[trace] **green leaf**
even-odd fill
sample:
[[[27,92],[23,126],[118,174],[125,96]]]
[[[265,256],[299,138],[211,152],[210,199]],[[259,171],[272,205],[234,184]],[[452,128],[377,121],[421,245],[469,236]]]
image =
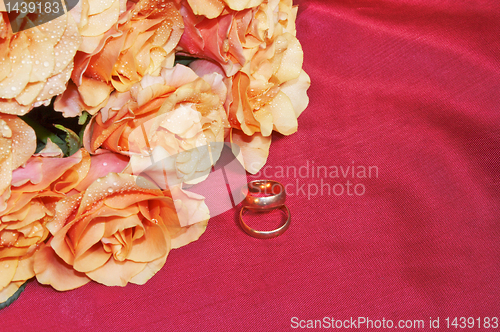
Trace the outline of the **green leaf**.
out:
[[[0,303],[0,310],[5,308],[12,304],[20,295],[24,290],[28,281],[27,281],[22,285],[21,285],[19,289],[6,301],[2,303]]]
[[[79,117],[78,121],[78,125],[84,125],[87,121],[89,114],[88,112],[84,111],[83,111],[81,116]]]
[[[68,153],[67,155],[70,156],[77,152],[80,148],[82,145],[79,137],[76,133],[69,129],[64,127],[64,126],[57,124],[53,125],[58,129],[63,131],[67,133],[65,140],[66,142]]]
[[[33,128],[36,134],[38,140],[39,140],[44,144],[38,144],[36,152],[38,153],[40,151],[44,148],[47,142],[47,138],[50,138],[52,142],[59,146],[66,156],[68,152],[68,147],[64,140],[63,140],[58,136],[29,117],[26,116],[22,118],[27,124]]]
[[[83,112],[79,119],[78,124],[82,126],[78,134],[80,140],[81,141],[83,146],[83,136],[86,128],[88,124],[92,118],[88,112],[84,111]]]

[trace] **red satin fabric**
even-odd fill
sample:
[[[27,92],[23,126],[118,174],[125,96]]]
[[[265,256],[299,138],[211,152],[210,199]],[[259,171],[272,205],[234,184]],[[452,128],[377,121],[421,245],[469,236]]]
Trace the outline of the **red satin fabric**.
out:
[[[107,287],[92,282],[77,290],[61,293],[32,281],[15,304],[0,312],[0,330],[75,331],[113,330],[128,331],[279,331],[291,329],[291,319],[348,319],[363,316],[372,319],[411,320],[423,318],[427,332],[429,317],[440,318],[440,327],[444,327],[446,317],[500,317],[500,1],[435,0],[405,1],[326,1],[303,0],[298,3],[297,35],[304,48],[304,68],[311,77],[310,105],[299,119],[299,132],[288,137],[274,135],[266,174],[289,186],[288,206],[292,214],[292,224],[285,234],[273,240],[252,239],[236,226],[239,207],[211,219],[206,233],[196,242],[171,252],[164,268],[144,286]],[[281,177],[279,166],[313,166],[357,166],[377,166],[379,177],[363,178],[340,173],[338,178],[322,177]],[[347,180],[365,187],[364,195],[326,194],[326,185],[345,184]],[[307,184],[324,185],[324,194],[307,197]]]

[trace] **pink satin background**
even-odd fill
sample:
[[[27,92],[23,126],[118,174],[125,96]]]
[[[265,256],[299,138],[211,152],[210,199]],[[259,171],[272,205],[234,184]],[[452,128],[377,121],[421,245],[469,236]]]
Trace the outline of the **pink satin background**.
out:
[[[427,325],[429,317],[466,317],[500,317],[500,1],[298,1],[297,35],[304,49],[304,69],[312,79],[309,108],[299,117],[299,132],[287,137],[274,134],[268,164],[268,173],[275,174],[278,166],[301,166],[312,163],[326,166],[373,165],[378,167],[379,175],[370,179],[353,179],[366,187],[365,195],[319,195],[309,198],[301,194],[289,195],[286,202],[292,213],[292,225],[283,236],[271,240],[252,239],[236,226],[239,207],[211,219],[206,232],[197,242],[171,252],[164,268],[144,286],[108,287],[93,283],[63,294],[32,281],[18,300],[0,313],[0,331],[147,331],[281,331],[290,329],[291,318],[308,319],[367,317],[374,319],[424,319]],[[319,178],[299,179],[290,177],[277,179],[285,184],[321,183]],[[322,179],[332,185],[345,179]]]

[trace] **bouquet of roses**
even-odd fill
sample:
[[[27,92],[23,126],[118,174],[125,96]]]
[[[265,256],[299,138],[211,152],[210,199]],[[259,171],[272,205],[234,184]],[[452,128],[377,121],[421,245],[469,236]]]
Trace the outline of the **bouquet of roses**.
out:
[[[202,181],[220,155],[219,143],[229,142],[239,147],[238,159],[249,173],[256,173],[266,163],[273,130],[287,136],[297,131],[297,119],[308,103],[306,92],[310,84],[309,76],[302,70],[303,53],[295,34],[296,9],[291,0],[82,0],[67,7],[67,14],[50,17],[34,12],[16,12],[0,7],[0,185],[0,304],[12,297],[28,279],[34,278],[61,291],[74,289],[93,280],[108,286],[145,283],[164,265],[169,251],[197,240],[205,230],[210,214],[203,196],[188,191],[184,185]],[[146,161],[153,158],[172,158],[154,172],[169,178],[169,186],[159,186],[154,174],[138,175],[150,166]]]

